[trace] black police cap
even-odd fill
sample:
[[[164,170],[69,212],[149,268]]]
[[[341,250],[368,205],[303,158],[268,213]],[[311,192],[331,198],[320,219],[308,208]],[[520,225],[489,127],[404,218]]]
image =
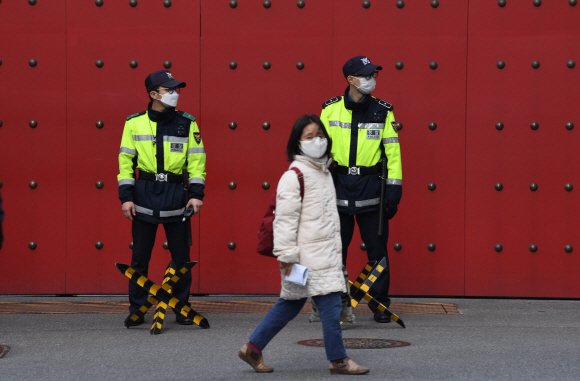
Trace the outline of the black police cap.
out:
[[[343,73],[346,78],[351,75],[356,74],[365,75],[369,75],[377,70],[382,70],[382,66],[373,65],[367,57],[363,56],[357,56],[347,61],[343,67]]]
[[[148,93],[158,86],[161,86],[169,88],[176,87],[187,87],[185,82],[175,80],[172,75],[168,70],[161,70],[150,74],[145,80],[145,85]]]

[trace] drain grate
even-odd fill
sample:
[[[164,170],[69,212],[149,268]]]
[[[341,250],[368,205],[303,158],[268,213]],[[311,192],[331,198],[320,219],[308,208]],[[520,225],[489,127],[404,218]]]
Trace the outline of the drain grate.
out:
[[[343,341],[346,349],[368,349],[391,348],[395,348],[409,346],[412,344],[410,343],[402,341],[384,339],[362,338],[344,338]],[[311,339],[307,340],[299,341],[298,344],[307,346],[324,347],[324,339]]]
[[[28,303],[8,302],[0,302],[0,314],[60,314],[83,313],[127,313],[129,304],[125,302],[115,302],[96,301],[92,302],[32,302]],[[200,313],[267,313],[276,302],[240,301],[190,301],[193,309]],[[392,303],[388,309],[397,314],[460,314],[455,304],[445,303]],[[372,313],[365,303],[360,303],[355,309],[355,314],[368,314]],[[311,303],[306,303],[301,313],[311,313]],[[154,312],[154,308],[150,308],[150,312]]]

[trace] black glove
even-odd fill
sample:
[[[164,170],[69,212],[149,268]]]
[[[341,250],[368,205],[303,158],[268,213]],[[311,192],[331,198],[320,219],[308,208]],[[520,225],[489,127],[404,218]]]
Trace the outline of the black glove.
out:
[[[397,203],[387,203],[387,210],[386,214],[389,221],[391,219],[394,217],[398,210]]]

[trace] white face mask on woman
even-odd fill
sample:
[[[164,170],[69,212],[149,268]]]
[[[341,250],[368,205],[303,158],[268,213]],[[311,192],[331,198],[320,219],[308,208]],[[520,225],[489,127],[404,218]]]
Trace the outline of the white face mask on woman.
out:
[[[372,76],[371,79],[361,78],[357,78],[360,82],[360,87],[359,87],[355,85],[355,86],[362,94],[367,95],[374,91],[376,85],[376,81]]]
[[[328,142],[326,138],[316,137],[309,141],[300,141],[300,148],[303,153],[308,156],[316,159],[320,158],[324,155],[326,151],[328,146]]]
[[[179,95],[175,90],[173,94],[167,93],[160,95],[162,94],[156,93],[162,97],[159,101],[165,106],[168,107],[172,107],[172,108],[176,107],[178,101]]]

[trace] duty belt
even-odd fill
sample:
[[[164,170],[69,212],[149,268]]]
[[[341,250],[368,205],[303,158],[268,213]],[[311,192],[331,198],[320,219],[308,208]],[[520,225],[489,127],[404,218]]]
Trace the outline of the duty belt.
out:
[[[353,175],[363,175],[376,174],[380,172],[380,169],[379,165],[374,166],[370,167],[349,167],[345,166],[337,165],[337,169],[338,173],[342,174]]]
[[[182,177],[183,176],[168,172],[158,173],[151,173],[143,171],[139,171],[139,178],[150,181],[156,181],[172,183],[182,183]]]

